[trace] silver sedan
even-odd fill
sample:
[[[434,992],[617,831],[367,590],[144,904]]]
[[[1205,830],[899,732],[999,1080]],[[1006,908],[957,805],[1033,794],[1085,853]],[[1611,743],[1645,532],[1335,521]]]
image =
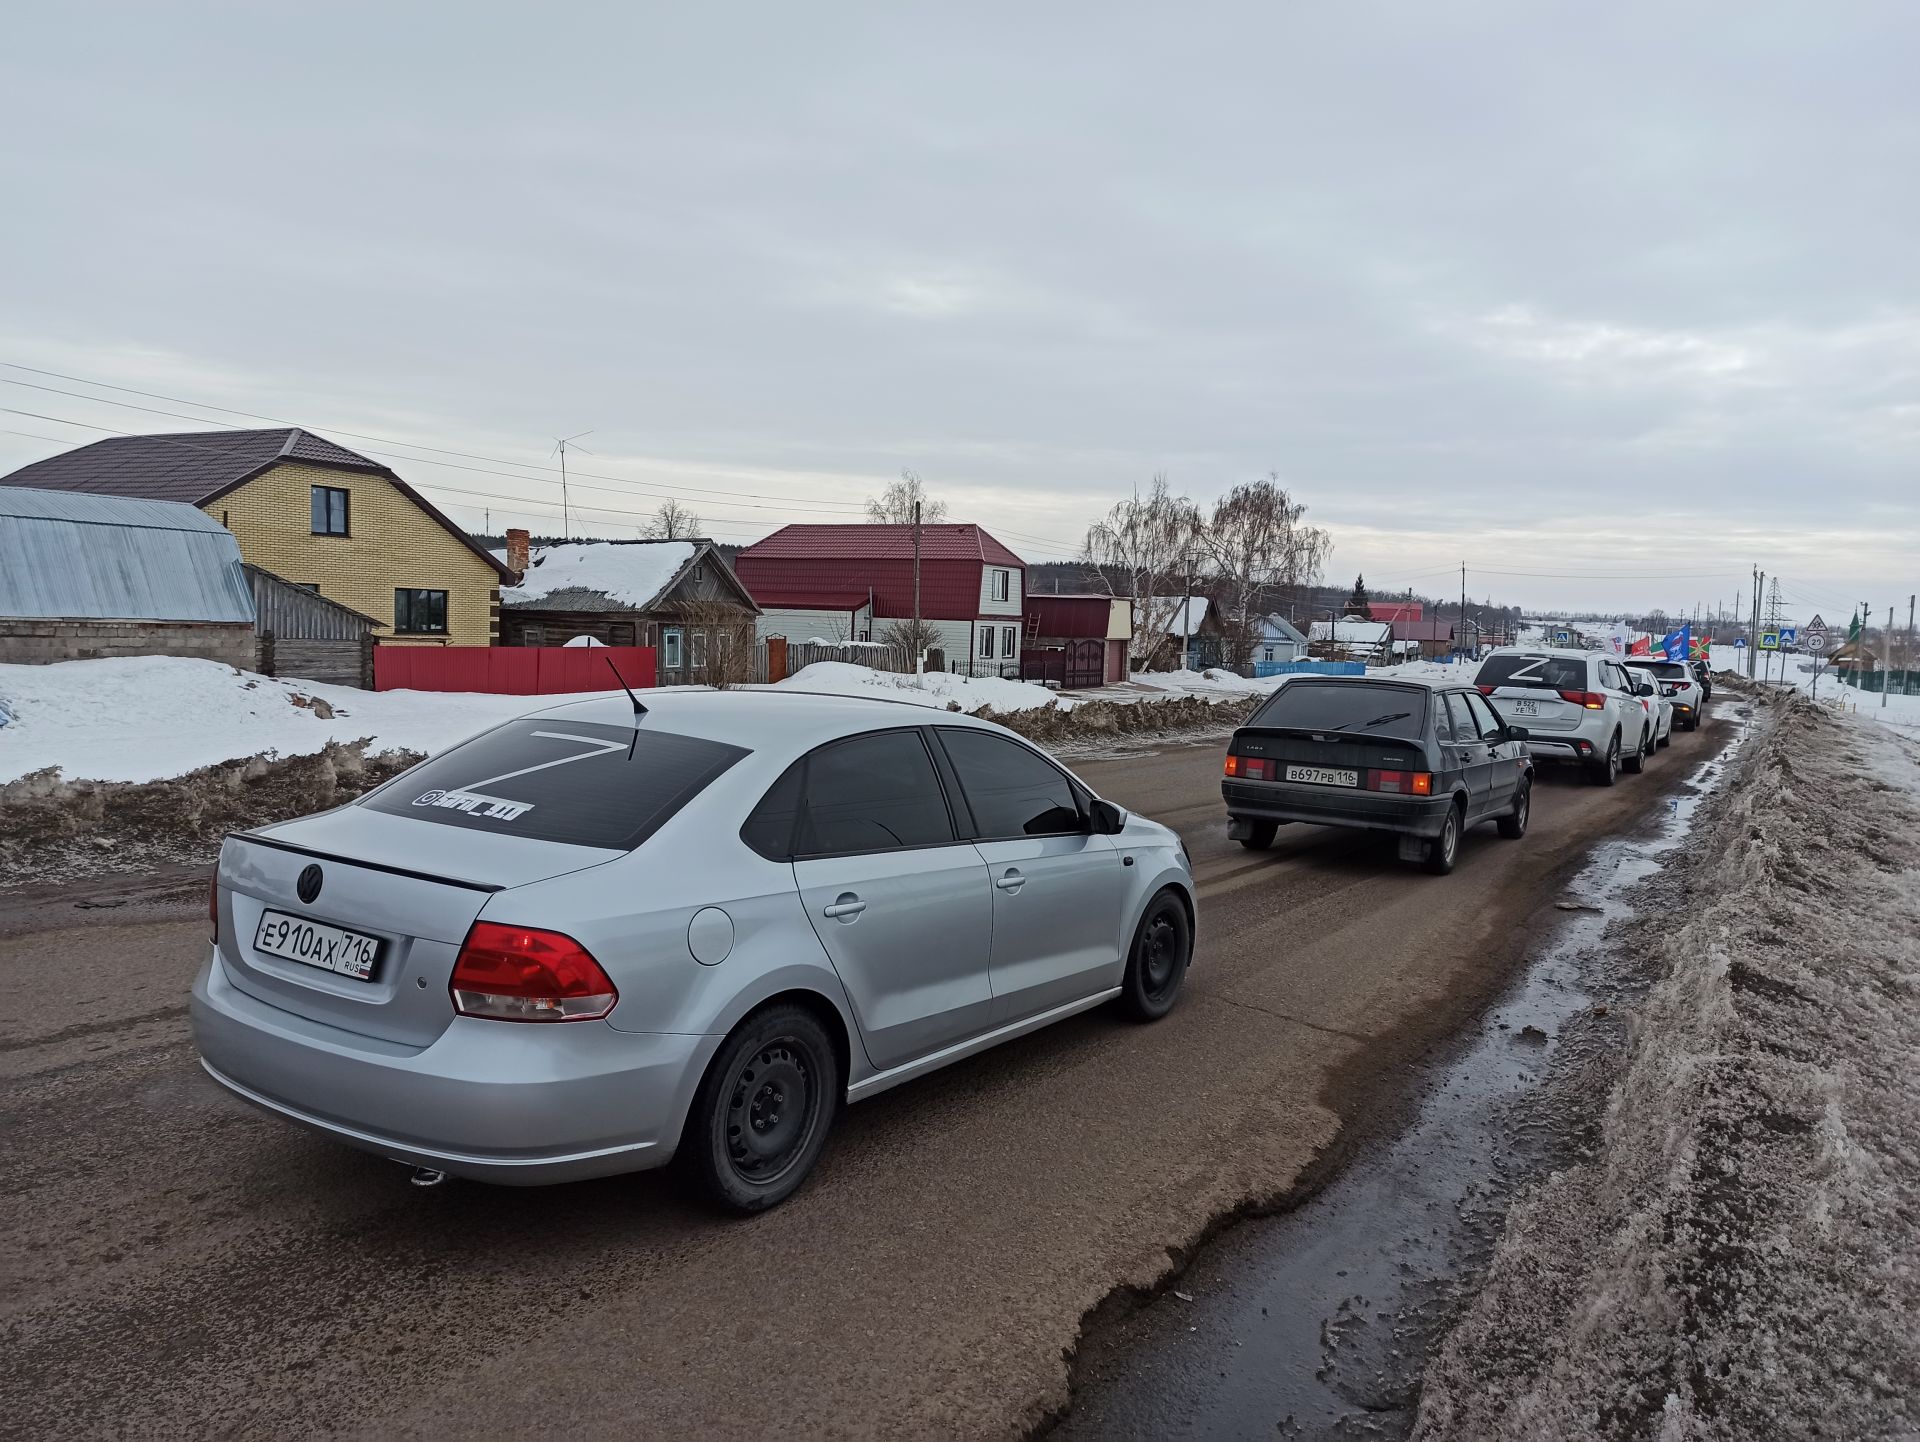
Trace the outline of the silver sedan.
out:
[[[207,1072],[241,1098],[341,1141],[438,1174],[531,1185],[678,1163],[703,1192],[730,1209],[757,1211],[789,1196],[814,1164],[839,1107],[1110,1000],[1141,1021],[1161,1017],[1174,1005],[1193,951],[1196,894],[1185,851],[1169,828],[1120,811],[1011,731],[965,716],[893,703],[770,691],[652,693],[642,704],[602,698],[557,706],[485,732],[336,810],[228,838],[212,892],[213,949],[192,993],[192,1027]]]

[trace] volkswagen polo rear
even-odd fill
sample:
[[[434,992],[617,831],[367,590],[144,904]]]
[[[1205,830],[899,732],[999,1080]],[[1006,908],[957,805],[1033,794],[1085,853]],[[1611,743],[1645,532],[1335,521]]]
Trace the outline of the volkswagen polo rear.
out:
[[[1590,653],[1521,649],[1502,649],[1487,655],[1474,681],[1504,721],[1527,730],[1529,749],[1536,758],[1590,763],[1604,755],[1615,724],[1606,694],[1598,688]]]
[[[342,1141],[418,1166],[495,1181],[544,1182],[638,1168],[667,1159],[703,1038],[620,1029],[608,1023],[619,989],[589,947],[526,899],[540,883],[590,869],[614,867],[745,751],[695,737],[587,723],[529,719],[505,725],[407,773],[354,805],[226,840],[212,896],[213,953],[192,994],[192,1028],[208,1073],[242,1098]]]

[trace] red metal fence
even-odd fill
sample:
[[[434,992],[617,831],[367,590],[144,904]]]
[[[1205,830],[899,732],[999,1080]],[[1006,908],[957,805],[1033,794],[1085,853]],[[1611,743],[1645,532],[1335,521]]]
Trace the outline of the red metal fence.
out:
[[[375,691],[399,689],[531,695],[613,690],[618,684],[607,662],[611,660],[627,683],[636,690],[657,685],[656,650],[651,647],[427,647],[378,645],[373,649]]]

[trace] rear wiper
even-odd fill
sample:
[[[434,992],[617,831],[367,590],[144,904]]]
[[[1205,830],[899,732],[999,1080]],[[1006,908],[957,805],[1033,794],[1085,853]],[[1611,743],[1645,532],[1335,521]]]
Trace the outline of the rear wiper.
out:
[[[1388,713],[1364,723],[1362,729],[1369,729],[1392,721],[1409,717],[1412,713],[1405,711],[1394,713]],[[1335,731],[1344,731],[1350,723],[1343,723],[1340,727],[1331,728]]]

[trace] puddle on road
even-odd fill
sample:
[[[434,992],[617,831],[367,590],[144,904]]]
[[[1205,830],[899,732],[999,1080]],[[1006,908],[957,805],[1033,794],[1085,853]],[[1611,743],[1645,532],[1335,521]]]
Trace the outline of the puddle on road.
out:
[[[1071,1409],[1049,1439],[1404,1437],[1412,1427],[1425,1360],[1477,1288],[1515,1191],[1550,1168],[1570,1164],[1593,1142],[1603,1096],[1570,1105],[1556,1082],[1624,1044],[1621,1004],[1639,995],[1647,979],[1621,980],[1599,947],[1608,925],[1632,913],[1625,893],[1659,870],[1659,858],[1685,841],[1696,808],[1722,781],[1749,732],[1749,709],[1731,701],[1716,709],[1716,722],[1737,728],[1725,748],[1696,769],[1650,829],[1602,844],[1568,889],[1569,915],[1453,1058],[1428,1075],[1405,1129],[1356,1158],[1327,1187],[1292,1212],[1240,1226],[1219,1239],[1079,1380]]]

